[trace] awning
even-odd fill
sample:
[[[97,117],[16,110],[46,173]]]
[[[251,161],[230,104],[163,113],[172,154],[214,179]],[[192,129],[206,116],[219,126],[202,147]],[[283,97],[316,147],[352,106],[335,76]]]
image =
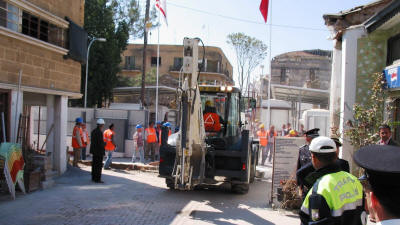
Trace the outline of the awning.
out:
[[[283,85],[273,84],[271,84],[272,93],[272,97],[275,99],[298,102],[314,104],[319,105],[328,105],[330,92],[327,90],[315,89],[299,87]]]
[[[370,33],[376,30],[382,29],[383,30],[389,29],[395,26],[399,23],[400,19],[400,1],[393,1],[386,7],[382,10],[378,12],[372,17],[366,21],[365,20],[364,24],[368,32]]]

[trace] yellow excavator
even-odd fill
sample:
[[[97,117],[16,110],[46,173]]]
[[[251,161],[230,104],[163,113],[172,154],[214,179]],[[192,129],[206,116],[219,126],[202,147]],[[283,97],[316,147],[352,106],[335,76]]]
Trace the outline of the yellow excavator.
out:
[[[254,181],[255,174],[258,157],[258,146],[249,138],[249,131],[244,129],[244,121],[241,121],[241,112],[244,111],[243,100],[239,89],[231,86],[199,85],[200,70],[198,60],[199,43],[201,40],[197,38],[184,38],[183,63],[180,76],[180,85],[177,90],[176,99],[176,104],[179,109],[179,131],[168,137],[167,127],[162,127],[163,131],[161,139],[160,154],[159,176],[165,178],[167,186],[171,189],[191,190],[198,186],[222,183],[229,183],[233,192],[240,193],[247,193],[249,189],[249,184]],[[203,64],[205,54],[203,44]],[[216,122],[220,124],[209,126]]]

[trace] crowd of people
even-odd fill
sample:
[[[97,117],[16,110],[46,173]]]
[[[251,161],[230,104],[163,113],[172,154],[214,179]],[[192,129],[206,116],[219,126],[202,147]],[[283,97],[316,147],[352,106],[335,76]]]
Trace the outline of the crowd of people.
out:
[[[400,224],[400,208],[397,204],[400,200],[400,149],[398,144],[393,140],[390,126],[384,124],[379,127],[380,140],[374,145],[360,148],[353,156],[354,162],[363,169],[364,173],[358,178],[351,174],[348,161],[339,158],[339,148],[343,146],[338,138],[319,136],[319,128],[303,131],[307,144],[299,148],[299,154],[297,164],[296,180],[299,188],[299,194],[303,200],[300,212],[299,212],[301,224],[328,224],[359,225],[367,223],[367,219],[378,224],[385,225]],[[264,131],[264,125],[260,125],[260,129],[257,133],[262,151],[262,164],[273,152],[268,147],[268,143],[273,143],[277,132],[272,125],[268,131]],[[290,125],[282,127],[282,131],[290,129]],[[286,135],[283,131],[280,135],[290,137],[290,131]]]
[[[103,165],[103,157],[107,156],[104,165],[104,169],[110,169],[113,153],[117,150],[117,146],[115,138],[116,134],[114,124],[110,124],[107,129],[103,131],[105,123],[104,119],[98,119],[96,128],[91,133],[90,138],[83,119],[79,117],[74,121],[76,122],[72,133],[73,161],[73,166],[78,168],[78,160],[86,160],[86,149],[91,138],[90,153],[93,157],[92,166],[92,181],[99,183],[104,183],[101,179],[101,173]],[[133,151],[132,162],[150,163],[151,162],[158,161],[160,157],[159,150],[161,144],[162,130],[162,126],[168,128],[168,137],[172,134],[170,122],[163,122],[157,121],[155,125],[154,122],[150,122],[145,130],[141,124],[136,125],[136,130],[133,135]]]

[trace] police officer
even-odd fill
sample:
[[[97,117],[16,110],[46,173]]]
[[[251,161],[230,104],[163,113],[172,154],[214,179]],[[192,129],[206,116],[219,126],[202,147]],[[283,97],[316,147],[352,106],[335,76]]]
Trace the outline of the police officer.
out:
[[[296,173],[297,183],[298,185],[303,187],[304,188],[304,192],[303,199],[307,193],[306,191],[310,189],[316,180],[319,176],[319,175],[315,170],[311,162],[304,166],[299,169]],[[343,159],[337,158],[336,162],[335,163],[340,167],[341,171],[349,172],[349,162]],[[331,138],[335,143],[336,147],[336,151],[337,157],[339,154],[339,149],[342,145],[338,138]]]
[[[399,205],[400,199],[400,148],[395,146],[385,145],[374,145],[370,146],[364,147],[354,153],[354,161],[361,167],[365,169],[365,175],[360,178],[364,187],[369,211],[375,218],[378,225],[389,225],[400,224],[400,209]]]
[[[320,129],[319,128],[315,128],[305,132],[306,140],[307,144],[299,148],[299,153],[297,165],[297,169],[299,169],[308,163],[311,162],[311,155],[309,151],[309,144],[312,140],[314,138],[319,136],[318,132],[319,132]]]
[[[327,137],[322,136],[313,139],[309,147],[311,154],[311,160],[314,167],[320,176],[308,193],[301,207],[300,216],[302,224],[329,224],[358,225],[365,224],[365,216],[363,198],[363,191],[362,186],[358,179],[349,173],[340,170],[340,167],[335,163],[337,158],[336,150],[336,146],[333,140]],[[364,215],[364,219],[362,220],[362,215]]]
[[[299,154],[297,164],[297,171],[298,171],[303,167],[310,164],[311,162],[311,155],[309,149],[309,144],[312,140],[314,138],[319,136],[318,132],[320,128],[315,128],[305,132],[304,135],[306,136],[306,140],[307,144],[299,148]],[[304,199],[308,189],[304,186],[303,181],[297,177],[296,176],[297,184],[299,187],[300,194],[302,197]]]

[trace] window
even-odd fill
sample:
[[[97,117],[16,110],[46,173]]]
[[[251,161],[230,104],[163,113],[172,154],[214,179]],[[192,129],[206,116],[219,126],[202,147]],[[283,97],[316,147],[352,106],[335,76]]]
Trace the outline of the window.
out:
[[[135,57],[133,56],[125,56],[125,65],[124,69],[130,70],[134,70],[135,68]]]
[[[237,136],[240,131],[240,117],[239,98],[239,93],[232,93],[231,92],[229,100],[229,110],[228,119],[229,123],[227,123],[227,136],[233,137]]]
[[[312,68],[309,70],[309,80],[311,81],[315,81],[316,79],[316,70],[318,69]]]
[[[286,82],[286,72],[287,74],[286,68],[281,68],[280,82]]]
[[[400,34],[397,35],[393,37],[388,40],[387,61],[387,65],[389,65],[393,64],[393,62],[399,59],[400,59]]]
[[[183,62],[183,58],[181,57],[174,57],[173,71],[180,71],[181,67],[182,69]]]
[[[6,27],[14,31],[18,32],[19,30],[19,9],[15,6],[11,4],[4,1],[5,0],[0,0],[0,25],[4,27]]]
[[[22,10],[15,6],[3,0],[0,0],[0,25],[9,29],[29,36],[64,48],[66,48],[67,33],[65,29],[56,26],[52,24],[45,20],[42,20],[40,17],[33,15],[27,11]]]
[[[151,66],[157,66],[157,57],[151,57]],[[159,66],[161,66],[161,57],[159,57]]]

